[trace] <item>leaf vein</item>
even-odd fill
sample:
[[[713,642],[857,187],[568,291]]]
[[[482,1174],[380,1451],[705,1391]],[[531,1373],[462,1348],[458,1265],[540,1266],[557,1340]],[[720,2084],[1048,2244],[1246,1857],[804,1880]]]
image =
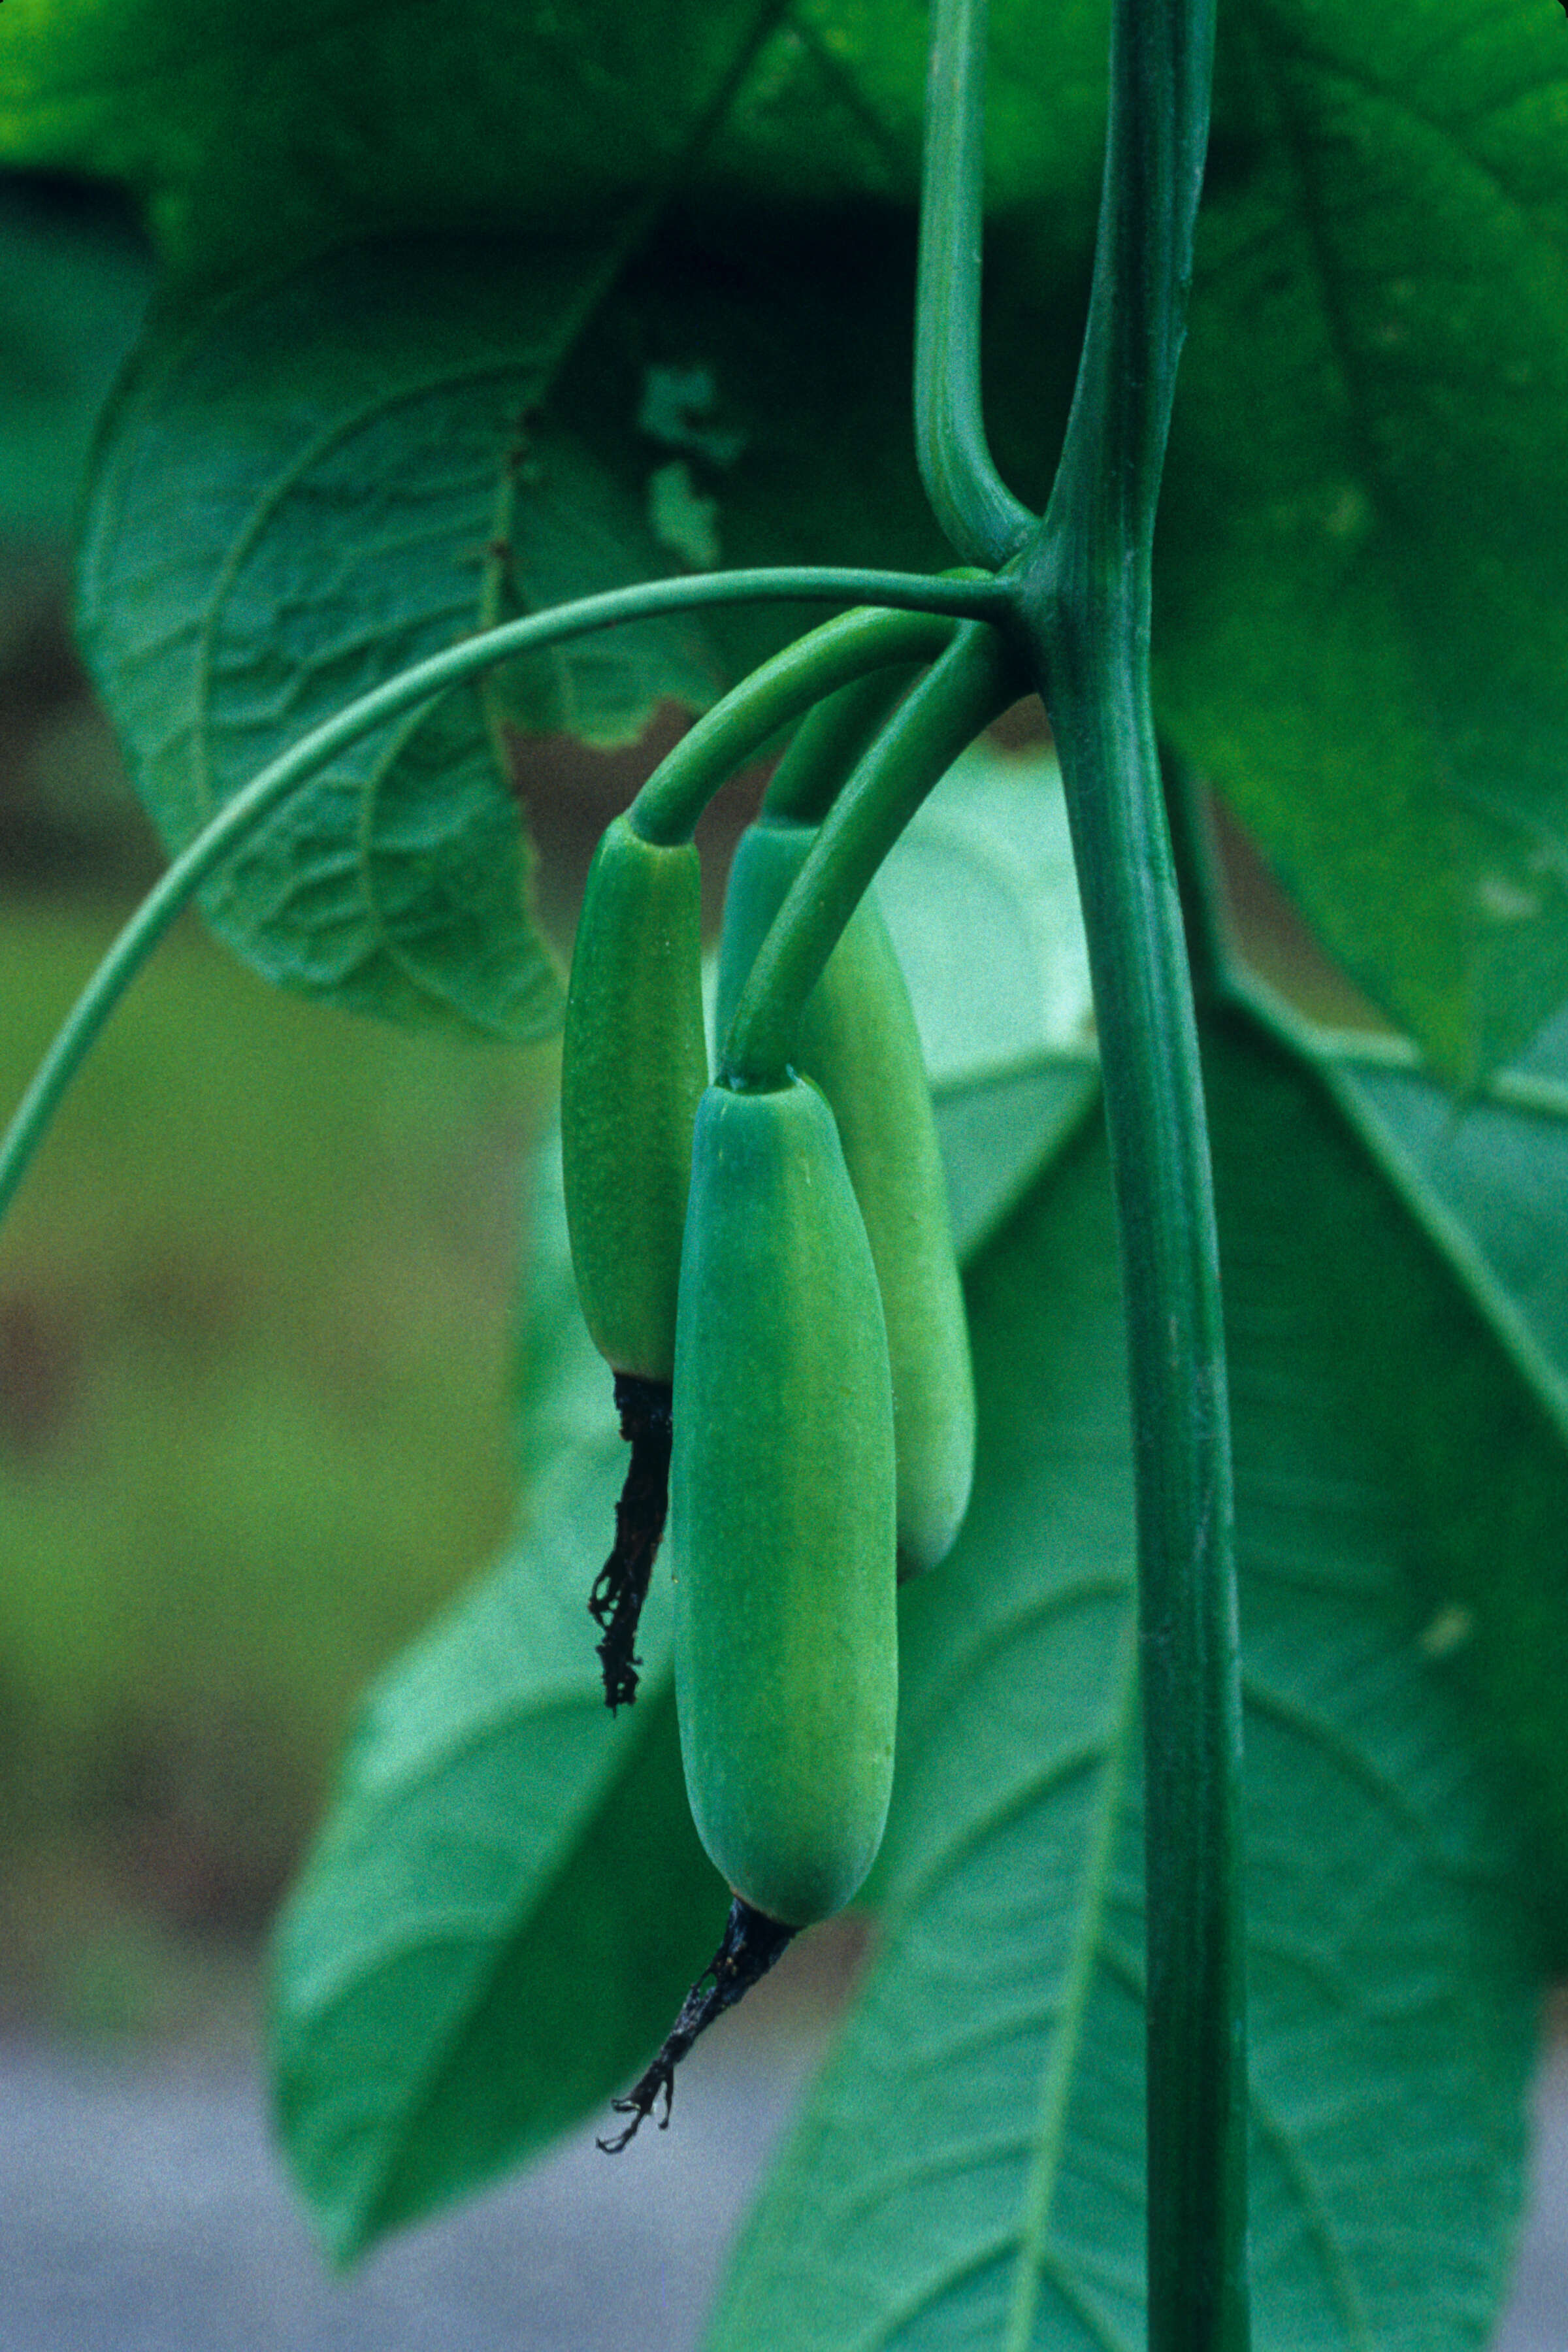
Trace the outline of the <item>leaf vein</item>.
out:
[[[1098,1820],[1084,1862],[1081,1902],[1061,1997],[1062,2022],[1052,2040],[1040,2088],[1035,2152],[1026,2180],[1013,2293],[1005,2342],[1005,2352],[1028,2352],[1047,2248],[1047,2232],[1063,2152],[1074,2065],[1093,1986],[1094,1962],[1101,1931],[1115,1835],[1121,1822],[1123,1792],[1135,1740],[1137,1675],[1135,1633],[1130,1625],[1124,1636],[1119,1663],[1121,1710],[1109,1750]]]

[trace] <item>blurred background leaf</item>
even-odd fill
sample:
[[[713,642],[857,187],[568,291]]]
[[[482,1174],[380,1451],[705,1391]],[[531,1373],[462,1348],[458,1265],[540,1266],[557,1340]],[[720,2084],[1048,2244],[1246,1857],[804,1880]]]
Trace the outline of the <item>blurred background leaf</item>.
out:
[[[591,0],[519,12],[502,0],[457,0],[435,16],[417,0],[395,0],[371,12],[284,0],[265,14],[223,0],[9,0],[0,50],[0,154],[16,163],[99,176],[126,184],[144,202],[166,261],[179,278],[225,283],[360,236],[519,227],[580,234],[668,176],[752,46],[780,12],[758,0],[730,0],[695,11],[680,0],[610,7]]]
[[[875,887],[908,980],[932,1084],[956,1246],[963,1261],[973,1256],[1097,1104],[1099,1091],[1087,959],[1060,779],[1054,755],[1043,745],[1006,751],[986,739],[964,754],[925,803],[879,874]],[[977,939],[987,941],[984,961],[973,954]]]
[[[0,178],[0,540],[26,543],[62,536],[72,525],[97,415],[121,363],[134,341],[153,284],[153,260],[123,203],[110,193],[15,176]]]

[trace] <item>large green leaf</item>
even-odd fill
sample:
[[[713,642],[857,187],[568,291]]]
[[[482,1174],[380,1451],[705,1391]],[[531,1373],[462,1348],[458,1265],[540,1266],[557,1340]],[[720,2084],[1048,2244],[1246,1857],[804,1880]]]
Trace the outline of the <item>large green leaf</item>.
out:
[[[271,2058],[278,2130],[317,2236],[340,2260],[489,2178],[617,2089],[665,2030],[687,1987],[717,1942],[728,1898],[696,1840],[685,1802],[669,1682],[670,1608],[658,1586],[643,1620],[644,1692],[632,1714],[608,1717],[585,1597],[610,1537],[622,1462],[605,1371],[574,1311],[555,1165],[546,1161],[540,1208],[526,1423],[531,1473],[521,1536],[508,1556],[390,1670],[368,1698],[346,1758],[332,1813],[278,1926],[273,1954]]]
[[[344,703],[489,619],[667,569],[636,510],[568,436],[538,426],[537,412],[562,350],[603,274],[603,253],[576,249],[524,262],[500,248],[440,243],[358,249],[154,330],[116,404],[100,448],[81,562],[82,641],[146,802],[172,846],[184,843],[263,763]],[[559,979],[528,909],[528,864],[516,799],[492,750],[481,691],[465,687],[347,751],[290,800],[209,887],[204,903],[216,929],[271,978],[352,1006],[515,1039],[542,1034],[559,1015]],[[677,622],[641,624],[512,677],[503,704],[603,743],[633,738],[663,695],[700,703],[712,689],[700,640]]]
[[[900,0],[725,0],[725,5],[574,4],[520,12],[498,0],[451,0],[438,18],[404,0],[376,9],[306,7],[292,0],[262,15],[229,0],[8,0],[0,38],[0,159],[119,178],[147,198],[166,254],[179,273],[226,278],[343,237],[427,227],[559,229],[599,218],[692,167],[705,182],[767,202],[912,201],[919,181],[926,31],[924,12]],[[992,13],[994,47],[990,145],[994,199],[1005,209],[1033,205],[1053,246],[1076,254],[1092,234],[1104,106],[1105,0],[1001,0]]]
[[[1131,2347],[1142,2340],[1142,1901],[1128,1454],[1112,1227],[1102,1147],[1089,1144],[1066,1162],[985,1257],[973,1286],[983,1423],[977,1499],[956,1556],[908,1598],[899,1788],[882,1882],[886,1933],[858,2006],[743,2240],[714,2320],[714,2345]],[[1220,1037],[1210,1059],[1235,1402],[1247,1727],[1255,2294],[1259,2344],[1292,2352],[1384,2344],[1477,2347],[1495,2317],[1519,2203],[1522,2099],[1533,2027],[1531,1951],[1503,1836],[1443,1671],[1421,1646],[1406,1570],[1434,1536],[1434,1494],[1395,1437],[1392,1407],[1369,1423],[1346,1359],[1398,1357],[1401,1413],[1424,1407],[1403,1287],[1326,1250],[1327,1228],[1354,1230],[1373,1176],[1310,1081],[1233,1035]],[[1468,1346],[1491,1346],[1472,1317]]]
[[[869,196],[910,203],[919,187],[926,88],[927,14],[906,0],[795,0],[738,89],[721,131],[702,159],[705,176],[736,179],[748,192],[795,203],[833,204]],[[1047,7],[1038,0],[996,0],[990,11],[991,54],[987,85],[987,197],[995,213],[1030,212],[1037,262],[1074,267],[1092,239],[1100,174],[1110,12],[1106,0],[1071,0]]]
[[[1542,1040],[1530,1068],[1499,1073],[1476,1097],[1458,1102],[1398,1047],[1282,1021],[1273,1014],[1369,1154],[1352,1216],[1342,1201],[1302,1193],[1302,1232],[1371,1298],[1394,1284],[1405,1303],[1404,1353],[1386,1344],[1345,1367],[1363,1415],[1410,1464],[1432,1496],[1432,1534],[1417,1562],[1431,1616],[1426,1637],[1446,1658],[1471,1708],[1470,1724],[1505,1774],[1531,1859],[1531,1886],[1557,1966],[1568,1949],[1568,1752],[1561,1737],[1563,1689],[1568,1685],[1568,1581],[1561,1534],[1568,1515],[1568,1307],[1562,1269],[1568,1253],[1568,1105],[1562,1023]],[[1482,1326],[1493,1345],[1474,1344]]]
[[[1327,1031],[1266,1001],[1265,1016],[1317,1070],[1418,1222],[1448,1261],[1563,1438],[1568,1443],[1568,1021],[1559,1020],[1542,1033],[1526,1060],[1495,1074],[1473,1094],[1458,1098],[1436,1081],[1404,1041]],[[1244,975],[1234,985],[1244,1002],[1250,985]]]
[[[908,980],[931,1082],[943,1088],[1038,1062],[1086,1042],[1092,1025],[1088,960],[1059,768],[1047,748],[1007,752],[984,738],[959,759],[922,805],[878,876],[875,888]]]
[[[1214,144],[1158,551],[1158,684],[1162,723],[1224,791],[1331,949],[1448,1071],[1469,1075],[1504,1058],[1563,1000],[1568,958],[1568,47],[1558,15],[1526,0],[1405,0],[1371,11],[1351,0],[1250,0],[1224,11]]]

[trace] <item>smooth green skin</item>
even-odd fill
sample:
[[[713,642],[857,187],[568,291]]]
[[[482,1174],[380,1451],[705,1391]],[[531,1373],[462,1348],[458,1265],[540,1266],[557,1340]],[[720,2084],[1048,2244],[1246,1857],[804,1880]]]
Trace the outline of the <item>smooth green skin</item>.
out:
[[[605,829],[591,866],[574,946],[563,1044],[562,1119],[564,1192],[574,1267],[584,1313],[595,1345],[616,1371],[667,1383],[673,1376],[678,1286],[694,1120],[709,1076],[700,990],[700,858],[693,845],[658,846],[642,840],[621,815]]]
[[[793,1066],[820,1087],[831,1105],[876,1266],[887,1325],[894,1397],[900,1574],[906,1579],[940,1562],[951,1549],[967,1507],[974,1466],[975,1402],[968,1329],[929,1086],[908,990],[886,922],[870,896],[861,901],[806,1005]],[[720,1035],[723,1035],[754,957],[816,836],[810,825],[764,817],[742,835],[727,888],[718,990]]]
[[[891,1786],[897,1695],[893,1418],[886,1339],[876,1273],[829,1108],[816,1087],[798,1080],[773,1093],[709,1089],[697,1121],[676,1354],[670,1528],[676,1584],[675,1687],[687,1786],[700,1838],[734,1892],[769,1917],[798,1928],[836,1912],[857,1893],[881,1841]]]

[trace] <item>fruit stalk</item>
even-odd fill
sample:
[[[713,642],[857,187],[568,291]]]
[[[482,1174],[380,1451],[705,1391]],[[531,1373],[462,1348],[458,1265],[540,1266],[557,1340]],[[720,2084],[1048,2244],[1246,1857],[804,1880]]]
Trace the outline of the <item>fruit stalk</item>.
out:
[[[948,650],[894,714],[836,801],[752,969],[722,1045],[721,1070],[737,1087],[775,1086],[790,1066],[803,1011],[847,925],[885,857],[931,790],[983,728],[1026,688],[1007,639],[992,626],[961,626]]]

